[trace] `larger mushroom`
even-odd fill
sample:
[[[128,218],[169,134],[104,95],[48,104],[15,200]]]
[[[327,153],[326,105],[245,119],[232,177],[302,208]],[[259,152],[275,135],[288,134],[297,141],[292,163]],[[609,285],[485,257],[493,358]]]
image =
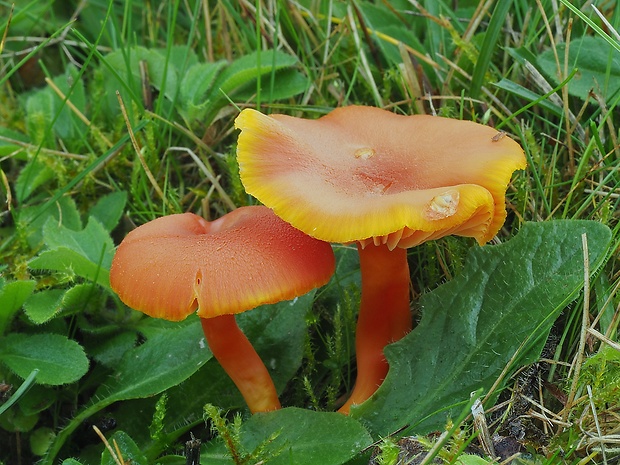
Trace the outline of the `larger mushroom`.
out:
[[[241,178],[246,190],[288,223],[314,237],[325,241],[357,244],[360,257],[362,293],[356,336],[357,380],[352,394],[340,411],[347,414],[351,406],[362,402],[374,393],[387,374],[388,366],[383,354],[385,345],[401,338],[412,329],[409,301],[410,277],[407,262],[406,248],[451,234],[475,238],[480,245],[493,238],[506,219],[505,192],[513,172],[526,166],[522,148],[509,137],[498,137],[498,130],[477,123],[423,115],[403,116],[373,107],[350,106],[337,109],[319,119],[311,120],[276,114],[268,116],[251,109],[243,110],[235,121],[240,131],[237,153]]]
[[[153,317],[179,322],[195,311],[200,318],[206,339],[213,354],[236,385],[253,413],[279,409],[280,403],[273,382],[265,366],[251,344],[237,325],[234,315],[261,305],[292,299],[326,283],[333,273],[336,264],[330,244],[312,238],[285,223],[265,206],[240,207],[211,223],[192,213],[171,215],[151,221],[130,232],[118,247],[110,271],[111,287],[127,305]]]

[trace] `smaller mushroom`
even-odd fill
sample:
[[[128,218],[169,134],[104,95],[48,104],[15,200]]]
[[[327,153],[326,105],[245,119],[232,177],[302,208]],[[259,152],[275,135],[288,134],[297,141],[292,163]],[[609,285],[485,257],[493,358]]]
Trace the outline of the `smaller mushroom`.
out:
[[[261,305],[294,298],[326,283],[334,272],[335,260],[329,243],[311,238],[277,217],[270,209],[262,206],[240,208],[212,222],[191,213],[169,215],[147,223],[130,232],[118,247],[110,271],[111,287],[128,306],[153,317],[179,322],[196,310],[200,318],[206,339],[213,354],[239,389],[252,413],[279,409],[280,404],[275,386],[264,364],[249,341],[237,325],[234,315]]]

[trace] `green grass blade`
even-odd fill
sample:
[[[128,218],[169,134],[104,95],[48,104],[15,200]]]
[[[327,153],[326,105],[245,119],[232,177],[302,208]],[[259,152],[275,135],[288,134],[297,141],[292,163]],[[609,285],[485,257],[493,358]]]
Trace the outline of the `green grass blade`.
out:
[[[513,3],[513,0],[499,0],[494,10],[485,35],[478,59],[475,66],[470,87],[470,97],[474,99],[478,97],[484,81],[485,75],[491,65],[491,59],[495,50],[503,25]]]

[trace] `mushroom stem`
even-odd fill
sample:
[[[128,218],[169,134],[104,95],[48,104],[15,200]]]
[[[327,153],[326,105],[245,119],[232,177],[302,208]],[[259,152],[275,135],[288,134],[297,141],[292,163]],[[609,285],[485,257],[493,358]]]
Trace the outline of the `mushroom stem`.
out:
[[[245,335],[238,326],[234,315],[221,315],[211,318],[201,318],[202,327],[207,341],[214,356],[233,381],[241,393],[252,413],[276,410],[282,408],[272,379],[263,362]]]
[[[358,244],[362,285],[360,310],[357,324],[356,337],[357,379],[350,397],[338,412],[348,414],[351,406],[365,401],[374,393],[387,375],[388,365],[383,352],[385,346],[404,337],[412,329],[412,319],[409,306],[409,291],[410,279],[406,249],[398,248],[390,251],[386,245],[370,245],[363,247]]]

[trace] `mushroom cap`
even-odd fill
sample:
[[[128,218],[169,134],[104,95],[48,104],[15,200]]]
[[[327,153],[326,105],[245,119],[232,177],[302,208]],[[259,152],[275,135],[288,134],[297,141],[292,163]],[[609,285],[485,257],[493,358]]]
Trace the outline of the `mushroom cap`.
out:
[[[491,240],[506,219],[505,192],[513,171],[525,168],[526,162],[521,146],[508,137],[498,137],[498,130],[472,122],[425,115],[401,116],[375,107],[349,106],[336,109],[319,119],[311,120],[276,114],[268,116],[251,109],[242,110],[235,123],[240,130],[237,152],[241,179],[248,192],[286,221],[310,235],[324,241],[387,244],[389,248],[410,246],[451,234],[473,237],[481,244]]]
[[[240,208],[210,223],[193,213],[175,214],[159,218],[140,226],[128,234],[118,247],[110,271],[110,286],[128,306],[154,317],[175,321],[182,320],[197,309],[200,317],[209,318],[224,314],[236,314],[260,305],[291,299],[326,283],[333,273],[335,265],[334,254],[329,244],[310,237],[281,220],[268,208],[261,206]]]

